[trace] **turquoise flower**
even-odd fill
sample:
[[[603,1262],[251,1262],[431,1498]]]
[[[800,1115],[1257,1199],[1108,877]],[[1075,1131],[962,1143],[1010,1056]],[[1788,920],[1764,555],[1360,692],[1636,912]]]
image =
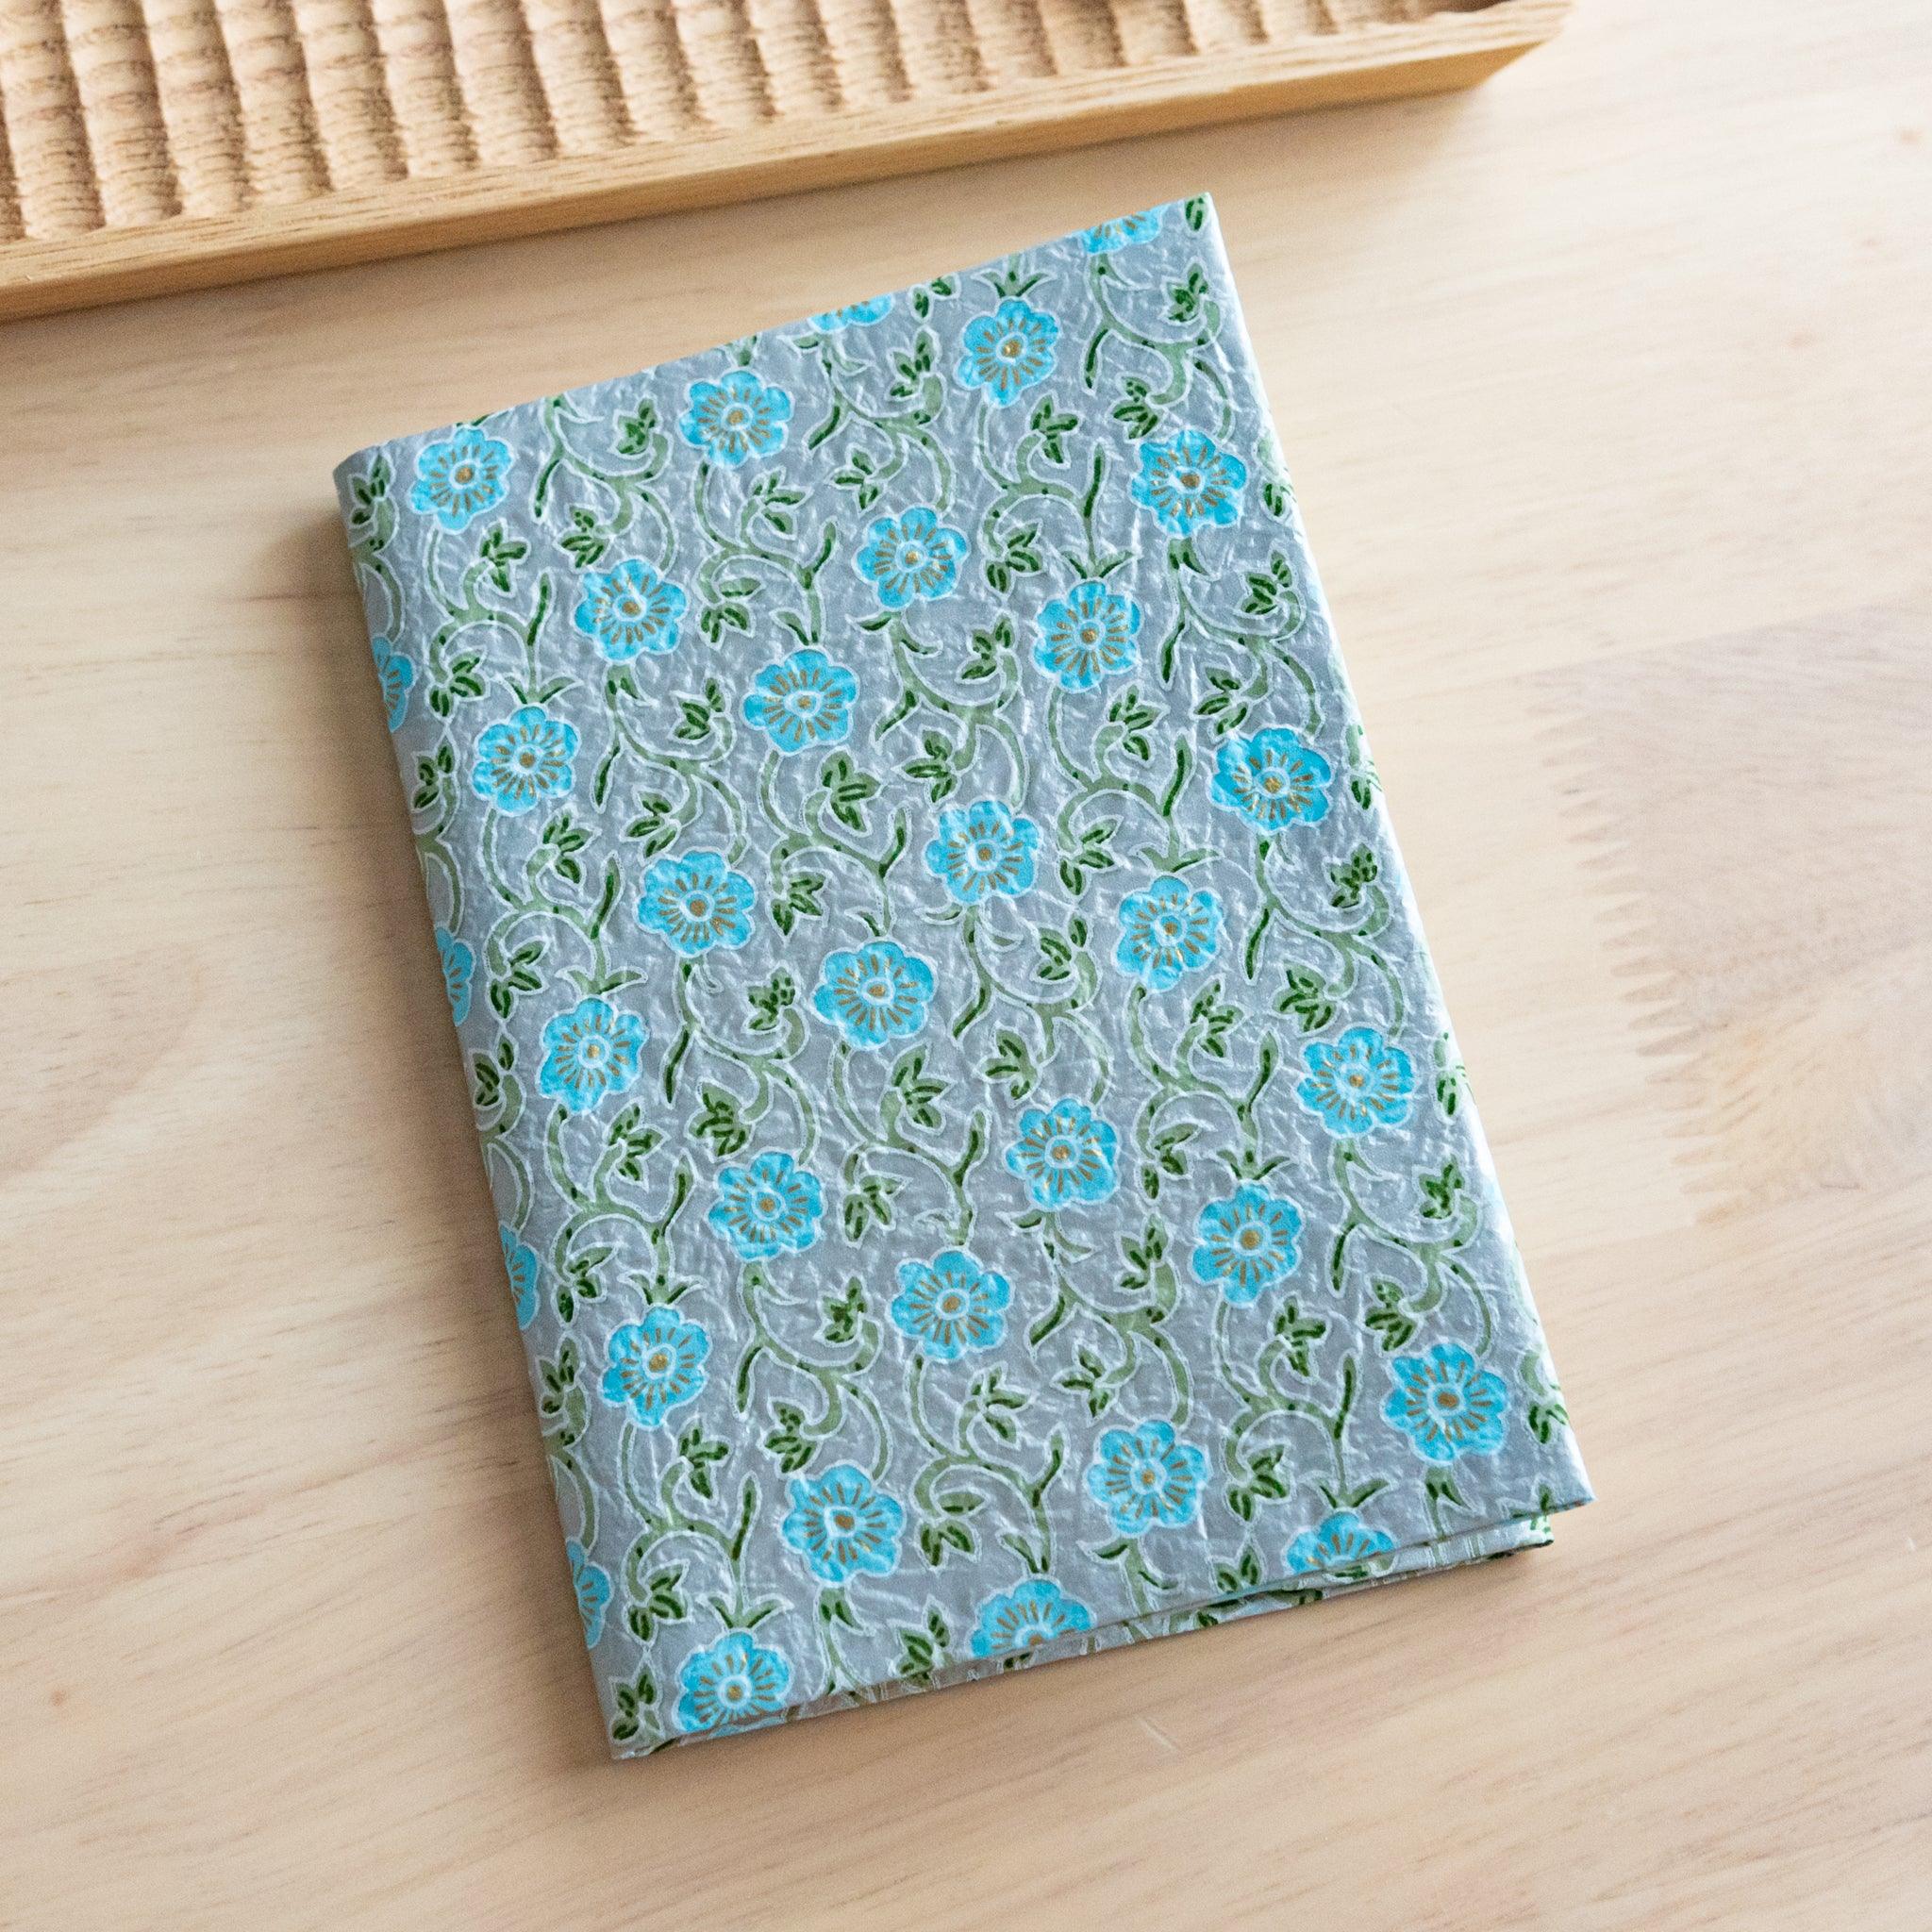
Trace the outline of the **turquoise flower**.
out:
[[[1493,1454],[1504,1442],[1507,1422],[1507,1389],[1499,1374],[1484,1370],[1465,1348],[1440,1342],[1421,1356],[1395,1357],[1391,1363],[1395,1384],[1381,1411],[1387,1423],[1409,1438],[1414,1451],[1427,1462],[1447,1463],[1465,1454]]]
[[[842,307],[835,310],[813,315],[809,318],[811,325],[822,333],[837,332],[850,326],[868,326],[883,319],[892,308],[892,296],[887,295]]]
[[[924,849],[926,868],[943,881],[952,898],[964,906],[977,906],[994,892],[1015,897],[1035,883],[1039,829],[1031,820],[1015,817],[1004,803],[988,798],[964,808],[947,808],[941,813],[937,836]]]
[[[701,1733],[775,1714],[785,1707],[791,1676],[791,1665],[779,1652],[760,1646],[744,1631],[732,1631],[707,1649],[698,1650],[684,1663],[678,1682],[682,1693],[676,1707],[676,1724],[683,1735]]]
[[[672,1410],[696,1398],[708,1381],[704,1364],[710,1352],[710,1339],[701,1324],[684,1319],[673,1306],[655,1306],[638,1323],[622,1324],[610,1336],[600,1391],[605,1401],[628,1409],[631,1419],[643,1428],[665,1426]]]
[[[832,1466],[814,1481],[794,1480],[791,1486],[791,1509],[779,1526],[784,1542],[804,1557],[812,1574],[828,1585],[839,1586],[859,1574],[889,1575],[897,1565],[904,1513],[899,1502],[876,1490],[868,1474],[850,1463]]]
[[[981,1607],[977,1624],[969,1641],[972,1655],[982,1659],[1027,1650],[1058,1638],[1090,1630],[1092,1617],[1086,1606],[1064,1596],[1058,1585],[1048,1579],[1031,1579],[1007,1594],[991,1596]]]
[[[1142,442],[1140,449],[1140,473],[1132,484],[1132,498],[1154,512],[1161,527],[1183,538],[1201,523],[1223,526],[1234,523],[1240,514],[1240,493],[1247,478],[1246,467],[1236,456],[1220,450],[1204,433],[1186,429],[1165,443]]]
[[[388,727],[391,733],[399,730],[407,715],[411,691],[416,678],[416,666],[408,656],[394,647],[386,637],[372,638],[373,658],[381,686]]]
[[[1002,1274],[983,1268],[959,1249],[947,1249],[928,1262],[901,1262],[897,1274],[901,1291],[889,1309],[893,1324],[936,1360],[953,1361],[966,1351],[997,1347],[1004,1334],[1004,1312],[1010,1300],[1010,1284]]]
[[[848,735],[858,686],[853,674],[814,648],[806,648],[762,669],[754,679],[754,689],[742,701],[742,713],[749,724],[766,732],[780,752],[792,755],[810,746],[841,742]]]
[[[641,559],[632,558],[619,562],[611,571],[589,575],[574,615],[575,627],[594,641],[602,657],[615,662],[630,661],[643,652],[659,655],[673,651],[679,639],[679,620],[687,607],[686,593]]]
[[[958,530],[940,524],[936,509],[922,506],[909,509],[898,518],[885,517],[874,521],[854,560],[859,575],[874,585],[880,604],[888,609],[903,609],[916,598],[939,599],[954,590],[960,561],[968,552],[967,539]]]
[[[1098,1202],[1114,1193],[1118,1183],[1115,1166],[1117,1137],[1113,1127],[1074,1098],[1063,1098],[1048,1109],[1029,1109],[1021,1115],[1018,1140],[1005,1151],[1007,1167],[1027,1182],[1038,1206],[1057,1210],[1073,1202]]]
[[[730,869],[716,852],[695,851],[675,858],[659,858],[646,873],[637,912],[638,924],[658,934],[683,958],[693,958],[719,945],[731,948],[745,946],[751,936],[750,910],[757,895],[748,878]]]
[[[689,388],[689,406],[679,421],[680,433],[689,443],[701,450],[708,459],[735,468],[753,456],[771,456],[782,446],[792,409],[791,398],[783,389],[764,383],[749,370],[736,368],[714,382],[699,381]]]
[[[955,373],[957,380],[966,388],[985,388],[994,405],[1004,407],[1017,400],[1024,390],[1043,380],[1054,370],[1059,325],[1053,316],[1032,308],[1018,299],[1007,299],[992,314],[977,317],[967,325],[962,334],[962,353]]]
[[[710,1224],[731,1241],[741,1260],[768,1258],[785,1250],[803,1251],[817,1242],[824,1201],[818,1177],[796,1167],[791,1154],[774,1150],[760,1154],[747,1167],[725,1167],[718,1176],[716,1200],[707,1215]]]
[[[924,1028],[936,982],[926,960],[907,953],[893,941],[875,941],[856,951],[834,952],[826,959],[812,1001],[818,1013],[840,1027],[847,1042],[858,1048],[876,1048],[894,1039],[909,1037]]]
[[[1372,1027],[1358,1026],[1346,1031],[1332,1044],[1316,1041],[1303,1050],[1309,1073],[1295,1090],[1302,1102],[1320,1116],[1328,1132],[1337,1136],[1359,1136],[1381,1126],[1400,1124],[1407,1116],[1414,1081],[1410,1058]]]
[[[606,1611],[612,1596],[612,1579],[606,1570],[591,1560],[580,1542],[572,1538],[566,1541],[566,1552],[584,1631],[587,1647],[594,1648],[602,1634]]]
[[[519,1330],[526,1329],[535,1319],[539,1304],[540,1262],[533,1249],[520,1241],[516,1231],[507,1224],[500,1224],[500,1243],[507,1274],[512,1291],[514,1310]]]
[[[409,496],[409,507],[418,513],[434,513],[442,527],[455,533],[464,530],[474,519],[500,502],[506,493],[506,478],[514,461],[509,447],[473,426],[460,429],[448,441],[426,445],[416,457],[417,478]]]
[[[472,777],[473,790],[507,813],[523,814],[543,798],[558,798],[570,792],[574,782],[574,759],[579,741],[576,728],[566,721],[551,719],[540,706],[523,706],[507,721],[491,724],[478,737]]]
[[[1239,1188],[1231,1197],[1206,1205],[1199,1213],[1192,1261],[1193,1274],[1205,1284],[1219,1284],[1227,1302],[1251,1305],[1265,1290],[1286,1277],[1298,1264],[1302,1215],[1293,1204],[1249,1183]]]
[[[1140,245],[1153,239],[1159,233],[1162,224],[1162,209],[1157,208],[1102,223],[1085,231],[1081,239],[1086,252],[1092,255],[1110,253],[1124,247]]]
[[[1074,585],[1065,597],[1048,603],[1037,621],[1036,662],[1070,691],[1088,690],[1103,677],[1116,675],[1132,669],[1138,660],[1138,636],[1143,617],[1136,602],[1108,591],[1101,582],[1089,579]]]
[[[1344,1510],[1328,1515],[1316,1529],[1301,1532],[1289,1546],[1286,1558],[1288,1569],[1297,1574],[1322,1571],[1342,1581],[1360,1581],[1386,1565],[1376,1560],[1394,1551],[1394,1541],[1388,1533],[1368,1528],[1354,1511]]]
[[[471,1005],[475,958],[472,949],[439,924],[434,928],[434,937],[453,1020],[458,1026],[466,1020]]]
[[[1208,1470],[1208,1457],[1191,1443],[1177,1443],[1171,1424],[1153,1420],[1131,1431],[1117,1428],[1102,1434],[1087,1474],[1088,1491],[1108,1510],[1114,1529],[1123,1536],[1137,1537],[1155,1525],[1177,1526],[1191,1521],[1197,1512],[1199,1486]]]
[[[1205,967],[1217,952],[1221,923],[1220,906],[1212,891],[1190,888],[1182,879],[1169,874],[1157,879],[1143,891],[1126,896],[1119,909],[1121,934],[1114,963],[1155,991],[1174,987],[1185,973]]]
[[[1237,811],[1263,833],[1271,835],[1295,823],[1315,824],[1326,817],[1330,802],[1326,788],[1332,774],[1328,761],[1289,730],[1271,727],[1243,740],[1223,741],[1210,793],[1216,803]]]
[[[543,1095],[558,1099],[573,1114],[595,1108],[608,1094],[626,1091],[639,1077],[641,1050],[649,1037],[643,1021],[633,1013],[618,1013],[602,998],[586,998],[569,1012],[555,1016],[544,1027],[541,1040],[544,1056],[540,1069],[539,1089]]]

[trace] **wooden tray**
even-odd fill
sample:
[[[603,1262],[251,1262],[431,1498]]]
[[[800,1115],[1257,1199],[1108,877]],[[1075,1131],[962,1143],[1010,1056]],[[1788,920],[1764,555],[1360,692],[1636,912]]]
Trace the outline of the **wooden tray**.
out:
[[[1456,88],[1475,82],[1555,32],[1570,0],[0,0],[0,318],[366,258],[1264,112]]]

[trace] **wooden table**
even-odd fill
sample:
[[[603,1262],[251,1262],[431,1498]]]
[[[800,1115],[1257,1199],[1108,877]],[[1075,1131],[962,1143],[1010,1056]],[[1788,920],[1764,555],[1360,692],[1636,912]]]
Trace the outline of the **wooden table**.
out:
[[[20,1927],[1214,1926],[1913,1928],[1932,1922],[1932,25],[1910,5],[1594,0],[1562,39],[1476,95],[1247,126],[37,323],[0,331],[0,769],[3,773],[0,1158],[0,1923]],[[1600,1502],[1527,1559],[987,1686],[616,1768],[605,1753],[326,472],[371,439],[623,370],[1203,185],[1212,190]]]

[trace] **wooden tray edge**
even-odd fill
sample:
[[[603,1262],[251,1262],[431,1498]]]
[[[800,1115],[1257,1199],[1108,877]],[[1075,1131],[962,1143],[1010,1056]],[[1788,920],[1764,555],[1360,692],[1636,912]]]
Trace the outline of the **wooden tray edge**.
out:
[[[1469,88],[1553,36],[1572,0],[1521,0],[1502,14],[1441,15],[1411,26],[1366,28],[1343,42],[1274,51],[1250,49],[1013,87],[990,117],[985,94],[906,102],[891,112],[822,118],[802,142],[798,126],[780,123],[688,142],[333,193],[311,202],[0,247],[0,322],[638,216],[761,198],[881,176],[1097,143],[1136,134]]]

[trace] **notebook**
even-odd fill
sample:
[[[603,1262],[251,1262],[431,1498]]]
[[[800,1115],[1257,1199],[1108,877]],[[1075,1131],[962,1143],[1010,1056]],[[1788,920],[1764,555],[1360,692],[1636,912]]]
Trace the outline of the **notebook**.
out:
[[[575,1597],[612,1751],[623,1756],[1203,1626],[1537,1545],[1589,1491],[1306,545],[1210,206],[1196,196],[648,370],[363,451],[336,479],[498,1220],[505,1314],[522,1330]]]

